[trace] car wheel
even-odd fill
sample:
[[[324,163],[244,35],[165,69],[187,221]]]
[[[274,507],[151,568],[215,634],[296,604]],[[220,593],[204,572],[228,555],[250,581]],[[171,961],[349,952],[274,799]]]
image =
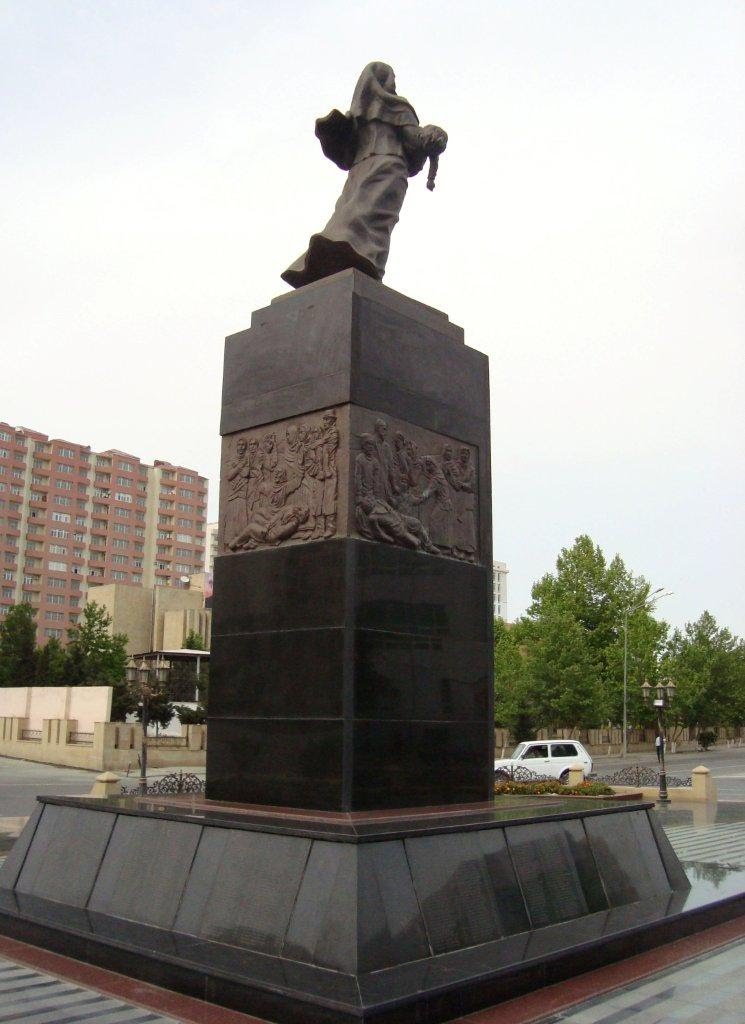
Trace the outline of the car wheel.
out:
[[[559,777],[559,781],[564,785],[568,784],[570,772],[567,768],[561,773]]]
[[[509,773],[502,769],[497,769],[494,774],[495,781],[502,782],[509,781],[510,777]]]

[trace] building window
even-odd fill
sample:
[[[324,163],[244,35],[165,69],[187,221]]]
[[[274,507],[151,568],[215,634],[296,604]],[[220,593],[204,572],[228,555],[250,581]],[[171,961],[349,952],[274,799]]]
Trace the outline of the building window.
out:
[[[63,634],[63,629],[49,627],[44,629],[44,633],[45,637],[50,639],[55,638],[60,639]]]
[[[71,474],[75,472],[75,467],[62,463],[57,463],[57,471],[62,473]]]
[[[57,480],[55,483],[55,488],[62,490],[72,490],[73,486],[72,481],[62,480]]]
[[[54,512],[52,514],[52,520],[58,522],[71,523],[71,517],[68,513]]]
[[[72,499],[68,497],[59,495],[54,495],[54,503],[64,507],[68,507],[72,505]]]
[[[127,579],[127,573],[120,571],[112,571],[112,578],[117,581],[123,581]]]
[[[60,447],[58,450],[58,455],[61,457],[68,458],[72,459],[75,458],[75,451],[71,449],[64,447]]]
[[[67,571],[67,565],[65,562],[57,561],[48,561],[48,568],[50,571],[65,572]]]

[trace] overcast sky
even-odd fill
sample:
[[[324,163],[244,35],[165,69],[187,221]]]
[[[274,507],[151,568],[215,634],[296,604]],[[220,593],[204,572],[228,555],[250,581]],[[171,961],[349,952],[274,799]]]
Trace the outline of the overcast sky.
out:
[[[248,326],[251,312],[287,289],[278,276],[327,220],[344,179],[313,136],[314,120],[334,107],[347,110],[358,73],[371,59],[389,62],[423,122],[441,124],[451,137],[433,194],[414,178],[392,244],[385,284],[446,312],[465,328],[467,343],[491,356],[495,556],[510,565],[508,617],[524,611],[533,581],[552,568],[560,548],[586,532],[611,556],[618,551],[633,571],[675,592],[658,609],[675,626],[698,617],[704,607],[740,635],[745,634],[743,342],[745,323],[745,6],[741,0],[425,0],[327,0],[0,0],[0,333],[0,419],[80,442],[189,465],[211,479],[210,518],[216,518],[222,338]]]

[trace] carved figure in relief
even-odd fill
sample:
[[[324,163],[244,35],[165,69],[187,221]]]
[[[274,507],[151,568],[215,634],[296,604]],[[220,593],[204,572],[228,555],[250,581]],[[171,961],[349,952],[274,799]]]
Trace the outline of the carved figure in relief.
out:
[[[423,491],[413,499],[415,504],[424,506],[422,518],[434,545],[445,553],[453,552],[453,534],[454,508],[447,480],[433,457],[425,456],[423,460],[423,470],[426,483]]]
[[[471,449],[464,446],[455,457],[453,445],[444,444],[440,454],[420,454],[417,443],[399,430],[394,435],[392,449],[387,440],[388,426],[385,420],[377,418],[373,432],[360,435],[360,451],[355,460],[354,478],[357,527],[363,536],[472,561],[476,560],[476,472],[471,460]]]
[[[236,441],[235,454],[228,467],[226,478],[230,485],[227,501],[223,530],[224,544],[228,543],[242,527],[245,520],[246,495],[249,471],[248,444],[245,437],[241,437]]]
[[[458,553],[468,561],[475,562],[476,550],[476,472],[471,460],[471,450],[465,446],[460,448],[458,463],[459,470],[458,491],[458,509],[457,520],[458,528],[456,546]]]
[[[336,413],[332,410],[325,413],[320,420],[290,425],[279,439],[274,431],[248,439],[242,435],[235,443],[235,451],[226,470],[228,491],[221,536],[224,550],[250,550],[262,544],[276,545],[292,537],[308,540],[334,536],[337,526],[338,476],[336,459],[339,442]]]
[[[319,477],[323,485],[321,504],[321,514],[323,518],[323,536],[328,538],[334,535],[336,531],[336,514],[338,491],[337,453],[339,445],[339,433],[336,425],[337,419],[335,412],[329,412],[323,415],[323,428],[318,442],[319,446],[317,459],[319,463]]]
[[[374,428],[375,446],[378,460],[381,467],[381,482],[383,494],[379,495],[387,501],[392,501],[397,491],[395,478],[393,454],[390,445],[386,439],[387,435],[387,424],[383,419],[377,418]]]
[[[398,543],[411,548],[421,549],[430,553],[439,554],[438,549],[432,544],[425,528],[418,519],[403,514],[381,499],[372,494],[362,496],[358,504],[358,527],[363,534],[371,538],[391,543]]]

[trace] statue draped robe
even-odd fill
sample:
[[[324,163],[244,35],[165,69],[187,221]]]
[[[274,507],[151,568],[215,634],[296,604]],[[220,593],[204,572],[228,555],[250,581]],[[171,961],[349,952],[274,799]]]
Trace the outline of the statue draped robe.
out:
[[[307,250],[280,276],[295,288],[353,266],[376,279],[382,279],[389,251],[391,234],[398,220],[410,177],[418,173],[426,161],[428,139],[411,104],[396,94],[392,69],[377,61],[366,68],[359,80],[349,113],[345,115],[336,110],[316,122],[316,133],[325,155],[349,174],[332,216],[322,231],[312,236]]]

